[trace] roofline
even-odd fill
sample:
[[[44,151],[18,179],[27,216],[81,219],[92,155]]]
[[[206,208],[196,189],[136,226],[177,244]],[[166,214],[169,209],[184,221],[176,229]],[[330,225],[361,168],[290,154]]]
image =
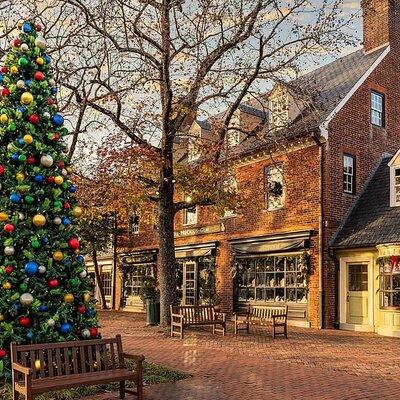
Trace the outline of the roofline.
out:
[[[328,127],[331,121],[346,104],[349,100],[360,87],[383,60],[391,50],[390,46],[388,43],[381,47],[387,46],[387,47],[372,65],[356,83],[348,93],[328,116],[320,126],[320,130],[323,137],[328,141]],[[377,51],[377,49],[374,50]]]
[[[388,164],[387,164],[390,168],[394,163],[394,162],[400,154],[400,149],[395,153],[394,157],[392,154],[391,157],[392,157]]]

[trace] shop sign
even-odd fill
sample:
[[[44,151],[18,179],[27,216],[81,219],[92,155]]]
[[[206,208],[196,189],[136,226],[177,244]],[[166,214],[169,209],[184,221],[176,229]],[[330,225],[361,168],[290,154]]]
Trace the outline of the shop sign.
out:
[[[201,227],[188,228],[180,230],[174,232],[174,236],[178,238],[180,237],[184,237],[200,235],[215,233],[221,232],[225,231],[225,226],[221,223],[222,224],[209,225]]]
[[[128,264],[137,264],[142,263],[155,262],[156,260],[156,254],[154,253],[139,253],[137,254],[132,254],[122,255],[121,258],[121,264],[125,265]]]

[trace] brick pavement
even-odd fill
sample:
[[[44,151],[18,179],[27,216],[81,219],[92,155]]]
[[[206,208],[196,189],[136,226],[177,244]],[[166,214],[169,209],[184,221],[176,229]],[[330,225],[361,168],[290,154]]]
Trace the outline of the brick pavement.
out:
[[[134,314],[105,312],[101,314],[104,337],[122,333],[127,351],[143,353],[149,361],[190,373],[194,377],[171,384],[153,385],[145,389],[146,400],[245,400],[249,398],[258,400],[269,399],[291,400],[304,399],[398,399],[400,395],[400,364],[399,339],[380,337],[374,334],[339,331],[322,331],[311,329],[289,328],[289,339],[278,338],[274,340],[263,329],[256,329],[250,335],[244,334],[235,336],[230,332],[225,338],[211,334],[203,330],[190,330],[183,341],[169,338],[159,327],[145,327],[143,317]],[[86,400],[105,400],[118,399],[112,393]]]

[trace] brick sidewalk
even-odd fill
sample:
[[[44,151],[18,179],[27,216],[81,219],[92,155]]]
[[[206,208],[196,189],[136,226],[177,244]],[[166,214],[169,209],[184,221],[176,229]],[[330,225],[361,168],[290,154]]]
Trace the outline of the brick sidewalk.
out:
[[[269,334],[262,330],[255,330],[250,335],[244,334],[235,336],[230,332],[225,338],[200,330],[190,330],[183,341],[169,338],[158,328],[146,328],[142,317],[134,314],[105,312],[101,314],[103,336],[111,336],[121,332],[126,350],[137,353],[143,353],[149,361],[190,373],[194,377],[171,384],[153,385],[145,389],[146,400],[246,400],[250,398],[258,400],[269,399],[398,399],[400,395],[400,362],[399,339],[381,337],[371,334],[337,331],[322,331],[311,329],[289,328],[289,340],[281,338],[273,340]],[[106,400],[117,399],[116,395],[107,394],[97,397],[91,396],[90,400]]]

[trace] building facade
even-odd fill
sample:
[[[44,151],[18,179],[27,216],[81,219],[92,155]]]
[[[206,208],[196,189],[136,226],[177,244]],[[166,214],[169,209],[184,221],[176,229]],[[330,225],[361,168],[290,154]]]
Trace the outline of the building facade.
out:
[[[400,46],[399,23],[400,6],[389,0],[373,0],[364,11],[364,47],[344,57],[307,74],[283,87],[276,87],[265,99],[269,109],[259,110],[254,105],[242,104],[236,116],[238,124],[250,125],[264,119],[269,121],[268,134],[275,131],[274,142],[284,141],[285,146],[259,139],[242,141],[240,135],[229,139],[236,152],[235,189],[250,199],[241,212],[229,210],[221,217],[208,207],[198,207],[178,212],[175,223],[178,293],[184,304],[210,302],[218,304],[223,311],[231,312],[249,304],[288,304],[291,323],[303,326],[358,328],[355,324],[343,325],[339,304],[341,293],[340,261],[333,252],[332,239],[342,225],[384,153],[395,153],[400,144],[400,90],[399,69]],[[141,283],[148,276],[157,277],[159,259],[157,231],[154,225],[138,219],[134,232],[119,241],[121,272],[114,292],[121,309],[140,310],[139,294]],[[191,128],[193,137],[212,134],[212,125],[207,121],[196,121]],[[181,162],[194,162],[197,157],[194,145],[188,141],[187,149],[180,154]],[[312,108],[305,105],[304,97],[312,98]]]

